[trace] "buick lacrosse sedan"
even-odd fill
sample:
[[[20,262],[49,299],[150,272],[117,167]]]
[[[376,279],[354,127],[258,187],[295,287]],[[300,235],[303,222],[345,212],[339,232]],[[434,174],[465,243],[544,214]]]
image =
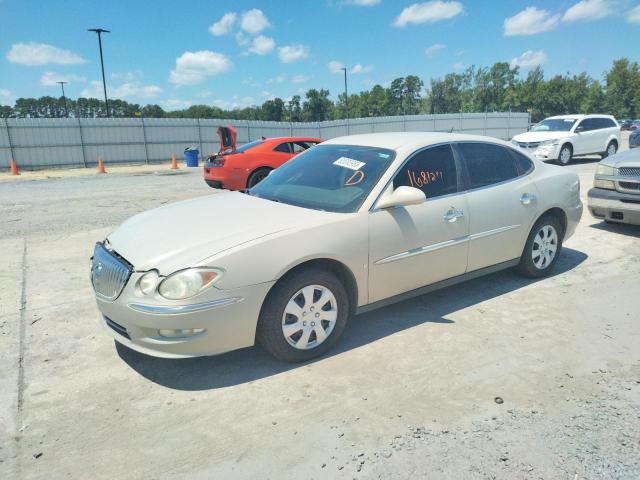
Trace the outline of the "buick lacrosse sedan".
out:
[[[146,354],[174,358],[212,355],[260,343],[278,359],[301,362],[323,353],[336,344],[350,316],[478,276],[511,267],[532,278],[549,274],[557,260],[564,241],[573,234],[582,213],[578,178],[574,173],[534,160],[506,142],[479,136],[419,132],[360,135],[332,139],[303,153],[277,169],[249,191],[220,193],[167,205],[132,217],[95,247],[91,265],[91,278],[103,326],[118,342]]]

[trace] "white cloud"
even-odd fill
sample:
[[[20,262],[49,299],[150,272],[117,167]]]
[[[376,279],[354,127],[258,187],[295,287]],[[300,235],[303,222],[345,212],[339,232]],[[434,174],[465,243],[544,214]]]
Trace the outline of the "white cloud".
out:
[[[173,98],[169,98],[171,99],[164,100],[160,102],[160,106],[166,110],[170,111],[173,110],[180,110],[185,109],[193,105],[193,102],[189,100],[183,99]]]
[[[592,21],[600,19],[615,13],[613,2],[605,0],[581,0],[566,11],[562,18],[563,22]]]
[[[445,48],[445,44],[437,43],[425,49],[425,54],[430,57],[434,56],[438,53]]]
[[[382,1],[380,0],[347,0],[347,4],[351,5],[368,7],[377,5]]]
[[[224,54],[206,50],[194,52],[184,52],[181,56],[176,59],[176,68],[170,71],[169,82],[178,85],[193,85],[201,83],[209,76],[219,75],[228,71],[232,68],[232,63]]]
[[[145,85],[135,81],[133,82],[126,82],[116,86],[107,85],[107,91],[109,98],[128,99],[146,99],[155,98],[163,92],[162,88],[156,85]],[[93,80],[88,87],[82,90],[81,96],[87,98],[102,98],[104,94],[102,81],[98,80]]]
[[[286,63],[290,63],[295,62],[299,60],[307,58],[309,56],[309,52],[307,47],[303,45],[299,44],[293,44],[278,48],[278,54],[281,62]]]
[[[0,105],[13,105],[15,102],[15,97],[12,93],[12,92],[6,89],[0,89]]]
[[[547,62],[548,60],[547,54],[542,50],[536,51],[532,51],[530,50],[525,52],[521,55],[512,59],[510,63],[511,68],[519,67],[523,69],[529,69],[543,64]]]
[[[395,27],[404,27],[409,24],[414,24],[431,23],[452,18],[462,13],[464,9],[462,3],[455,1],[448,1],[434,0],[423,3],[416,3],[404,8],[393,24]]]
[[[457,71],[465,70],[469,66],[462,62],[457,62],[452,65],[453,69]]]
[[[50,64],[69,65],[86,63],[85,59],[69,50],[61,49],[51,45],[40,43],[31,42],[29,43],[18,43],[13,45],[6,56],[7,60],[13,63],[30,66],[37,66]]]
[[[639,5],[629,10],[626,14],[626,18],[627,22],[632,23],[640,24],[640,5]]]
[[[257,9],[253,9],[242,13],[240,24],[241,28],[250,34],[255,35],[259,33],[266,28],[270,26],[270,22],[261,10]]]
[[[307,81],[311,80],[312,76],[298,75],[294,75],[291,80],[293,84],[299,84],[309,82]]]
[[[269,85],[277,83],[279,84],[283,83],[287,80],[287,76],[283,74],[281,74],[277,76],[277,77],[269,79],[266,83]]]
[[[261,35],[259,35],[252,40],[250,48],[249,47],[248,52],[258,55],[265,55],[271,52],[275,47],[275,42],[272,38]]]
[[[560,14],[552,15],[548,10],[540,10],[535,7],[528,7],[515,15],[504,20],[504,36],[523,36],[534,35],[554,29],[559,24]]]
[[[355,64],[350,71],[351,74],[359,74],[366,73],[370,72],[373,68],[373,66],[371,65],[367,65]]]
[[[46,71],[40,79],[40,84],[44,86],[52,86],[61,87],[57,82],[80,83],[86,82],[86,77],[73,74],[61,74],[50,71]]]
[[[341,62],[335,60],[331,60],[327,65],[328,68],[331,73],[341,73],[344,66]]]
[[[241,31],[240,31],[235,34],[235,39],[236,41],[239,46],[245,46],[249,44],[250,43],[250,39]]]
[[[230,12],[225,13],[219,21],[214,23],[210,26],[208,30],[212,35],[217,36],[221,36],[225,35],[230,32],[234,25],[236,21],[237,17],[236,13]]]
[[[368,73],[373,69],[373,65],[369,65],[355,64],[349,71],[350,74],[357,74]],[[331,73],[342,73],[345,66],[343,63],[336,60],[331,60],[327,65],[327,67]]]

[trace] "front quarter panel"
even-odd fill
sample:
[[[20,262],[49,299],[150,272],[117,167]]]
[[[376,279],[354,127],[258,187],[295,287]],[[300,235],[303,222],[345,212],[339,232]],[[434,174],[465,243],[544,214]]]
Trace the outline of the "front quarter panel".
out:
[[[225,270],[225,274],[215,287],[225,290],[270,282],[280,278],[291,269],[305,262],[316,259],[333,259],[345,265],[352,273],[358,288],[358,305],[367,303],[368,230],[367,213],[341,214],[326,213],[321,219],[312,219],[309,224],[268,235],[202,260],[199,264],[218,267]]]

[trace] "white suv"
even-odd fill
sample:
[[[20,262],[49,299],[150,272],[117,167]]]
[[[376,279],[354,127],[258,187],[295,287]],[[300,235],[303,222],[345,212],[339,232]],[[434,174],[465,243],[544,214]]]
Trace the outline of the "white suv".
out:
[[[527,132],[513,137],[512,142],[538,159],[544,161],[555,161],[562,165],[567,165],[574,156],[597,154],[606,157],[615,154],[620,144],[620,127],[614,117],[606,115],[566,115],[550,117],[535,125]]]

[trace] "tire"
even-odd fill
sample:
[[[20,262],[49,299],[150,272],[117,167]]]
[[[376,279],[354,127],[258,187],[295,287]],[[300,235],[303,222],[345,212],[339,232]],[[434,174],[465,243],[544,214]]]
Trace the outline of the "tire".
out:
[[[347,323],[349,312],[349,301],[347,293],[343,285],[337,277],[328,271],[316,268],[307,268],[283,277],[274,287],[265,300],[259,318],[257,332],[257,342],[277,359],[289,362],[303,362],[323,354],[332,348],[338,341]]]
[[[562,241],[564,233],[560,222],[556,216],[547,214],[543,216],[534,224],[528,237],[518,266],[519,272],[526,277],[535,278],[546,276],[552,271],[559,257],[560,252],[562,248]]]
[[[612,141],[607,145],[607,149],[603,152],[602,157],[603,159],[609,156],[615,155],[617,151],[618,147],[617,143],[613,141]]]
[[[272,169],[264,167],[265,168],[260,168],[254,171],[249,177],[247,183],[247,188],[252,188],[265,178],[269,173]]]
[[[570,144],[564,144],[561,148],[558,157],[557,162],[559,165],[566,166],[571,162],[573,153],[572,148]]]

